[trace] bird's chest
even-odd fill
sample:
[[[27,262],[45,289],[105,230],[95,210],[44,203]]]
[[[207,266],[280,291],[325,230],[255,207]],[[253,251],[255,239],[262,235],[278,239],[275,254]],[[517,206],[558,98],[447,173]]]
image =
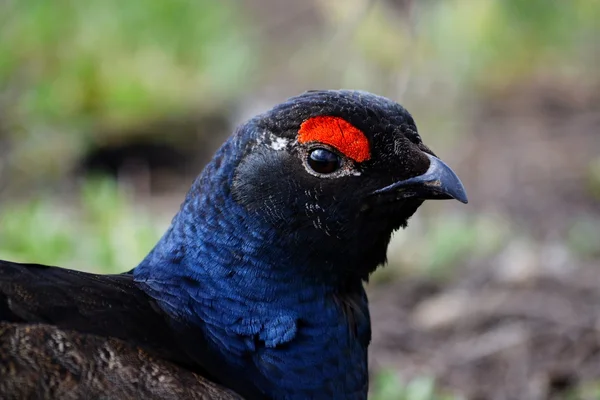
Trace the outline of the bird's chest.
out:
[[[206,323],[205,330],[219,356],[224,357],[233,370],[237,370],[262,392],[267,393],[277,399],[314,398],[366,398],[367,384],[367,348],[370,329],[368,315],[349,316],[339,304],[321,299],[295,305],[244,302],[240,304],[232,298],[215,307],[212,303],[213,309],[218,310],[218,316],[205,306],[196,311]]]

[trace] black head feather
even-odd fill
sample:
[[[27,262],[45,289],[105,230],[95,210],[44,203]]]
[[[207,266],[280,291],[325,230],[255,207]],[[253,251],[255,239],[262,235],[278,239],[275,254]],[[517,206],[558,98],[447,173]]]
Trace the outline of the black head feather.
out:
[[[430,164],[427,154],[434,155],[422,142],[413,118],[406,109],[391,100],[365,92],[341,90],[337,91],[311,91],[292,98],[250,121],[239,133],[254,137],[237,167],[231,190],[236,201],[267,222],[276,226],[282,236],[290,238],[289,248],[303,251],[320,265],[328,264],[340,266],[345,274],[357,275],[364,279],[380,264],[384,262],[388,242],[393,231],[406,225],[407,221],[423,201],[417,198],[388,202],[378,202],[371,193],[394,182],[425,174]],[[322,175],[311,173],[307,161],[311,148],[324,146],[318,143],[299,143],[298,132],[305,121],[318,116],[340,117],[365,134],[372,154],[368,160],[357,162],[339,154],[346,169],[338,174]]]

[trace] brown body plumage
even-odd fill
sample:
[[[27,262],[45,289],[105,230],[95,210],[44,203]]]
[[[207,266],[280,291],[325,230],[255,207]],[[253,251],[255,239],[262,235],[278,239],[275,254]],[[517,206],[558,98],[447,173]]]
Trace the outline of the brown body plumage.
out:
[[[6,400],[15,399],[128,399],[231,400],[242,399],[238,395],[194,373],[181,368],[167,361],[151,356],[146,352],[121,340],[59,329],[53,326],[41,324],[31,325],[0,323],[0,398]]]

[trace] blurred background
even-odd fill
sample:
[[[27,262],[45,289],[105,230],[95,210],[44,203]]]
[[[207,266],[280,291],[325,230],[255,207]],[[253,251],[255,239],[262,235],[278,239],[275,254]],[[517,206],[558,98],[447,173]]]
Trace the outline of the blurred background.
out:
[[[412,112],[424,141],[460,174],[471,203],[431,202],[423,206],[406,231],[396,233],[389,251],[389,265],[375,274],[369,287],[373,324],[373,343],[371,347],[372,399],[600,399],[600,57],[600,2],[593,0],[247,0],[86,0],[1,0],[0,11],[0,259],[35,262],[106,273],[122,272],[135,266],[165,230],[196,174],[239,122],[293,95],[315,88],[351,88],[371,91],[398,101]]]

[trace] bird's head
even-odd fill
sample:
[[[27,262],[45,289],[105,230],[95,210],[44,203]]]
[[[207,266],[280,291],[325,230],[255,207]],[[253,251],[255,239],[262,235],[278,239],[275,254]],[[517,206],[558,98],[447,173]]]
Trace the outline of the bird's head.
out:
[[[466,204],[467,196],[457,175],[422,142],[412,117],[402,106],[388,99],[365,92],[340,90],[336,91],[310,91],[292,98],[244,124],[235,135],[243,137],[237,143],[243,143],[229,182],[230,197],[248,212],[250,218],[274,228],[281,246],[329,273],[333,270],[365,279],[379,265],[385,262],[387,246],[393,231],[406,226],[408,220],[425,199],[456,199]]]

